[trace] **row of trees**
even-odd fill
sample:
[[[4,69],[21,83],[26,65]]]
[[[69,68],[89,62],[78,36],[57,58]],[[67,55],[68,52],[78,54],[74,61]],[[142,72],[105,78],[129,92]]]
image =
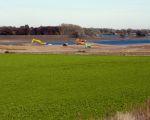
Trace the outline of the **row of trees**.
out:
[[[70,24],[62,24],[59,26],[47,26],[33,27],[29,27],[29,25],[22,26],[20,27],[16,27],[8,26],[0,27],[0,35],[68,35],[74,37],[82,37],[86,36],[95,37],[99,37],[104,34],[113,35],[117,35],[124,36],[128,35],[129,36],[134,34],[132,33],[137,34],[135,35],[139,37],[142,36],[148,36],[146,35],[150,34],[150,30],[145,29],[141,30],[127,29],[117,30],[113,29],[101,28],[82,28],[81,26]]]
[[[0,35],[69,35],[73,37],[83,36],[84,34],[84,29],[81,27],[77,25],[69,24],[62,24],[59,26],[47,26],[33,27],[29,27],[29,25],[28,25],[17,27],[8,26],[0,27]]]
[[[30,27],[27,25],[19,27],[13,27],[9,26],[7,27],[3,26],[5,27],[0,27],[0,35],[59,35],[60,33],[60,28],[58,27],[53,27],[49,26],[45,27],[46,26],[42,27],[44,26],[38,27]]]

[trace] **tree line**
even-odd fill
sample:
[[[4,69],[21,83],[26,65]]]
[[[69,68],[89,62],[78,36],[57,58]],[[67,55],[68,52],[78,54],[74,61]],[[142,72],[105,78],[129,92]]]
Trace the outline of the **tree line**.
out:
[[[45,27],[46,26],[36,27],[29,27],[29,25],[25,25],[25,26],[16,27],[8,26],[0,27],[0,35],[59,35],[60,33],[59,27],[53,27],[49,26]]]
[[[59,26],[45,26],[35,27],[31,27],[28,25],[18,27],[6,26],[0,27],[0,35],[68,35],[72,37],[86,37],[84,36],[93,37],[100,37],[100,36],[105,34],[108,35],[118,35],[122,37],[128,35],[128,36],[133,35],[133,33],[140,37],[141,36],[148,36],[146,35],[150,34],[150,30],[148,29],[137,30],[133,29],[124,29],[118,30],[114,29],[102,28],[82,28],[82,27],[78,25],[68,24],[62,24]]]

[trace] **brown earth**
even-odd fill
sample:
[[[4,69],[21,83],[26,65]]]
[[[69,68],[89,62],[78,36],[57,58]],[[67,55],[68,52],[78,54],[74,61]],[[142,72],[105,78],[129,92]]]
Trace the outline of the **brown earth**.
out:
[[[85,46],[83,45],[69,45],[65,47],[66,46],[58,45],[39,45],[25,44],[21,44],[19,45],[0,45],[0,53],[40,53],[57,54],[88,54],[105,55],[132,55],[145,56],[149,56],[150,54],[150,45],[129,45],[125,46],[117,45],[105,45],[95,44],[90,48],[85,48]]]

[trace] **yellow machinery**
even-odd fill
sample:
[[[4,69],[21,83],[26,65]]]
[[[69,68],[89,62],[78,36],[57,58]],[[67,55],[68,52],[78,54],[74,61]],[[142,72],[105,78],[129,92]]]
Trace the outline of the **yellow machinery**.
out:
[[[44,42],[40,40],[36,39],[32,39],[32,43],[37,43],[42,45],[46,45],[46,42]]]

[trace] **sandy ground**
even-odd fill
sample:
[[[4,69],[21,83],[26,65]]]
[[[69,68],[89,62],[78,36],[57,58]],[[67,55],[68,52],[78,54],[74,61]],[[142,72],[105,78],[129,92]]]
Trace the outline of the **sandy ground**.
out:
[[[135,55],[150,56],[150,45],[132,45],[124,46],[116,45],[118,46],[112,45],[105,45],[95,44],[91,47],[93,48],[85,48],[85,46],[83,45],[71,45],[64,47],[66,46],[58,45],[39,45],[25,44],[19,45],[0,45],[0,53],[40,53],[57,54],[89,54],[106,55]]]

